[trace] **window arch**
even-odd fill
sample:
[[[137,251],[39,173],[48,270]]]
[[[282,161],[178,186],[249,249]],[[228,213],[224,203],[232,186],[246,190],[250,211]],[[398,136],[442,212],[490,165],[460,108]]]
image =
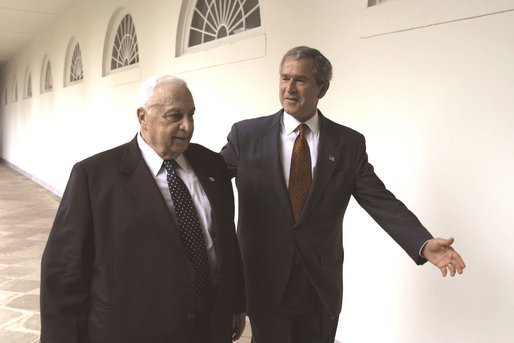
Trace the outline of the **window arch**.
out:
[[[18,101],[18,86],[16,77],[14,77],[13,82],[13,101],[16,102]]]
[[[53,83],[52,70],[50,61],[46,55],[42,66],[41,79],[41,93],[49,92],[53,90]]]
[[[379,4],[380,3],[388,1],[386,0],[368,0],[368,7],[374,6]]]
[[[181,52],[199,46],[248,31],[257,28],[261,26],[260,5],[258,0],[183,0],[187,2],[185,9],[184,18],[179,32],[182,32],[181,43]]]
[[[25,75],[25,79],[24,96],[26,98],[31,98],[32,96],[32,82],[30,70],[27,68]]]
[[[124,9],[122,8],[116,11],[111,19],[108,30],[104,47],[104,76],[110,74],[112,71],[125,69],[139,64],[139,51],[136,30],[132,16]]]
[[[76,39],[72,38],[68,45],[66,56],[66,60],[64,74],[64,87],[81,82],[84,78],[83,67],[83,63],[81,51],[80,46]]]

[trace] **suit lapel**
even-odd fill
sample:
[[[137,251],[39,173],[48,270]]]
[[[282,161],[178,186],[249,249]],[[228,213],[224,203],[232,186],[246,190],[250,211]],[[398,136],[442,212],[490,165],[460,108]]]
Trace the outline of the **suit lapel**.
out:
[[[159,230],[174,243],[185,255],[185,251],[179,235],[177,225],[163,199],[162,195],[141,154],[136,138],[135,138],[127,145],[120,168],[120,171],[126,179],[126,186],[128,194],[132,196],[136,217],[143,225],[144,229],[153,229],[152,225]]]
[[[337,136],[332,123],[319,112],[320,122],[320,133],[316,171],[313,180],[311,191],[306,202],[305,207],[299,220],[300,223],[314,208],[319,201],[325,189],[329,183],[336,168],[337,162],[341,159],[339,146],[341,142],[341,138]]]
[[[282,206],[284,211],[294,223],[293,215],[290,204],[289,195],[286,184],[285,184],[280,155],[280,144],[279,140],[281,127],[281,120],[283,112],[282,110],[271,117],[269,125],[265,130],[263,135],[257,147],[257,155],[260,160],[262,166],[261,170],[266,174],[266,179],[270,181],[270,186],[274,191]]]

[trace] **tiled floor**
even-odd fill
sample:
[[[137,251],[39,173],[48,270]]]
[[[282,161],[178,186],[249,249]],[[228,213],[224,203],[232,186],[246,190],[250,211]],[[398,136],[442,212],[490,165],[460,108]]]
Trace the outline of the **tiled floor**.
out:
[[[39,312],[39,287],[40,261],[42,252],[59,200],[56,196],[4,165],[0,163],[0,343],[26,343],[39,342],[39,331],[40,327]]]
[[[0,162],[0,343],[34,343],[39,342],[40,321],[39,316],[39,296],[40,262],[41,256],[59,201],[58,197]],[[237,342],[250,343],[250,336],[249,323],[243,337]]]

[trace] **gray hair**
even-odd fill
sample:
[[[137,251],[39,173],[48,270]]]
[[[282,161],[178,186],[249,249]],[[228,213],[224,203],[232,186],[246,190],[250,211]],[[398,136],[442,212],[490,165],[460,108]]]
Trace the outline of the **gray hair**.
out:
[[[187,84],[184,80],[174,76],[166,74],[160,75],[155,75],[145,80],[141,85],[138,94],[136,102],[137,108],[144,108],[148,103],[154,95],[154,92],[157,87],[163,84],[172,84],[187,87]]]
[[[305,46],[298,46],[293,48],[286,52],[282,59],[280,63],[279,72],[281,72],[284,63],[286,59],[291,58],[295,60],[304,59],[306,58],[314,60],[314,72],[316,80],[319,85],[332,79],[332,66],[330,62],[319,50]]]

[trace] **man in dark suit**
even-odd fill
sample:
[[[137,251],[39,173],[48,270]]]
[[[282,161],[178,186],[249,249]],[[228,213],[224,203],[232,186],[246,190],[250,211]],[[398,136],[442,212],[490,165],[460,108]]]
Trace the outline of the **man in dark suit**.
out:
[[[60,205],[42,258],[41,293],[41,342],[46,343],[82,342],[93,343],[227,343],[239,338],[244,328],[244,283],[233,218],[234,213],[233,192],[223,159],[220,155],[190,141],[194,128],[194,101],[185,81],[169,76],[159,76],[147,80],[141,87],[137,115],[141,130],[132,141],[79,162],[74,166]]]
[[[318,102],[328,90],[332,72],[331,64],[318,50],[306,47],[296,47],[287,52],[281,62],[279,93],[283,109],[273,115],[244,121],[234,124],[228,136],[228,142],[221,152],[232,175],[236,177],[239,201],[238,236],[246,278],[247,310],[252,325],[253,341],[259,343],[300,343],[333,342],[342,303],[342,267],[344,257],[342,243],[342,222],[351,195],[409,255],[419,265],[429,260],[437,266],[445,277],[448,270],[452,276],[463,271],[464,263],[458,254],[451,246],[453,239],[434,239],[410,211],[386,189],[367,160],[364,137],[360,133],[331,121],[317,109]]]

